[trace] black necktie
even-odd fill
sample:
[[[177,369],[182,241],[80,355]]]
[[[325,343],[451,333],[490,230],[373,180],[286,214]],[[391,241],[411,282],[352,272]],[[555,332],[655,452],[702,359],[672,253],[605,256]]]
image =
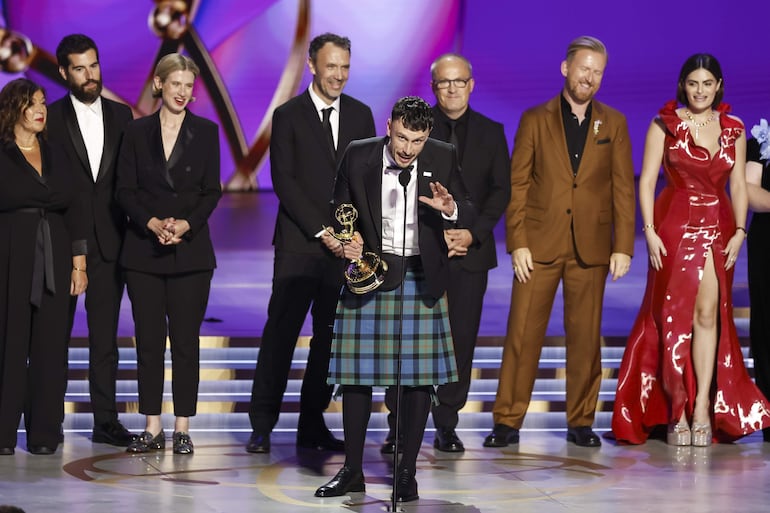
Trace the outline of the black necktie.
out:
[[[336,160],[336,151],[330,119],[331,114],[334,109],[333,107],[329,107],[322,110],[323,116],[322,125],[327,139],[328,145],[330,149],[332,157]]]
[[[449,120],[449,125],[450,131],[449,142],[454,145],[458,156],[458,160],[460,160],[460,148],[456,130],[457,122],[456,120]]]

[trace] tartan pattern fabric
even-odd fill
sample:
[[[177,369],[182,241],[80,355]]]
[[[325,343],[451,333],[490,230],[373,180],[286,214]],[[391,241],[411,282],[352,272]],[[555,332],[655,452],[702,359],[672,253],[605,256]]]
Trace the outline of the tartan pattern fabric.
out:
[[[396,356],[398,340],[400,288],[390,291],[378,291],[362,295],[357,295],[344,288],[337,306],[328,380],[329,384],[384,386],[396,384],[397,361]],[[458,377],[453,345],[447,313],[446,295],[429,308],[423,300],[424,275],[421,269],[407,270],[404,285],[401,384],[407,386],[434,385],[457,381]]]

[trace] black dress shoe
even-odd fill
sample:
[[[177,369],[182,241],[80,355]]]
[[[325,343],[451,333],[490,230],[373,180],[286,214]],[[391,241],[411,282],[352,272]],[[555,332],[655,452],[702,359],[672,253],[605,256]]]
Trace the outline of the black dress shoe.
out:
[[[315,493],[315,497],[335,497],[345,495],[349,493],[360,492],[365,492],[365,485],[363,473],[360,471],[355,472],[345,465],[338,472],[332,480],[317,489]]]
[[[140,434],[137,439],[129,444],[125,452],[134,453],[147,453],[153,451],[165,450],[165,437],[164,432],[162,429],[158,435],[154,436],[150,432],[145,431]]]
[[[409,502],[419,499],[418,491],[418,487],[414,472],[405,468],[403,468],[398,471],[396,478],[396,502]]]
[[[138,439],[138,435],[130,433],[118,420],[115,420],[98,425],[95,425],[92,432],[92,442],[97,443],[104,443],[121,447],[126,447]]]
[[[584,426],[580,427],[572,427],[567,429],[567,441],[572,442],[578,446],[587,447],[601,447],[601,441],[599,436],[594,433],[590,426]]]
[[[392,455],[395,451],[395,439],[393,434],[390,431],[380,448],[380,452],[383,454],[390,454]],[[403,440],[400,440],[398,449],[399,453],[403,453]]]
[[[457,435],[454,429],[450,428],[440,428],[436,430],[434,442],[434,448],[440,451],[455,453],[464,452],[464,445]]]
[[[505,447],[511,444],[519,444],[519,429],[502,424],[495,424],[492,431],[485,439],[483,443],[483,447]]]
[[[15,448],[13,447],[0,447],[0,455],[14,455],[15,453]]]
[[[36,455],[51,455],[55,453],[57,448],[56,444],[53,446],[41,445],[28,445],[28,453]]]
[[[194,450],[194,446],[188,433],[184,432],[174,432],[172,437],[173,445],[173,453],[182,455],[193,454]]]
[[[343,441],[335,438],[329,430],[325,428],[316,432],[309,432],[306,430],[300,431],[298,429],[296,443],[297,447],[322,451],[327,451],[344,452],[345,446]]]
[[[246,451],[250,453],[261,454],[265,454],[270,453],[271,447],[270,433],[263,434],[253,431],[246,446]]]

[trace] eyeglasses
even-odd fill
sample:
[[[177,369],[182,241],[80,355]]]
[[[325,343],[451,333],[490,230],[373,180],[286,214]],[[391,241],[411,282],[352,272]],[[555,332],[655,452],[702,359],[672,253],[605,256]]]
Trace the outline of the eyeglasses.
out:
[[[471,79],[470,77],[466,79],[451,79],[453,80],[445,79],[441,80],[433,81],[434,86],[438,89],[448,89],[452,85],[457,88],[461,88],[462,89],[466,87]]]

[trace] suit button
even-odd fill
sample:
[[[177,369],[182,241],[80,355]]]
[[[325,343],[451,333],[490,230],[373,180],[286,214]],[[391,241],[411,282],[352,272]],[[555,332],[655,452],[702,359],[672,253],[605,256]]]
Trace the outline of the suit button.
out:
[[[571,209],[567,209],[566,212],[568,215],[571,214]]]
[[[577,184],[573,183],[573,188],[577,188]]]

